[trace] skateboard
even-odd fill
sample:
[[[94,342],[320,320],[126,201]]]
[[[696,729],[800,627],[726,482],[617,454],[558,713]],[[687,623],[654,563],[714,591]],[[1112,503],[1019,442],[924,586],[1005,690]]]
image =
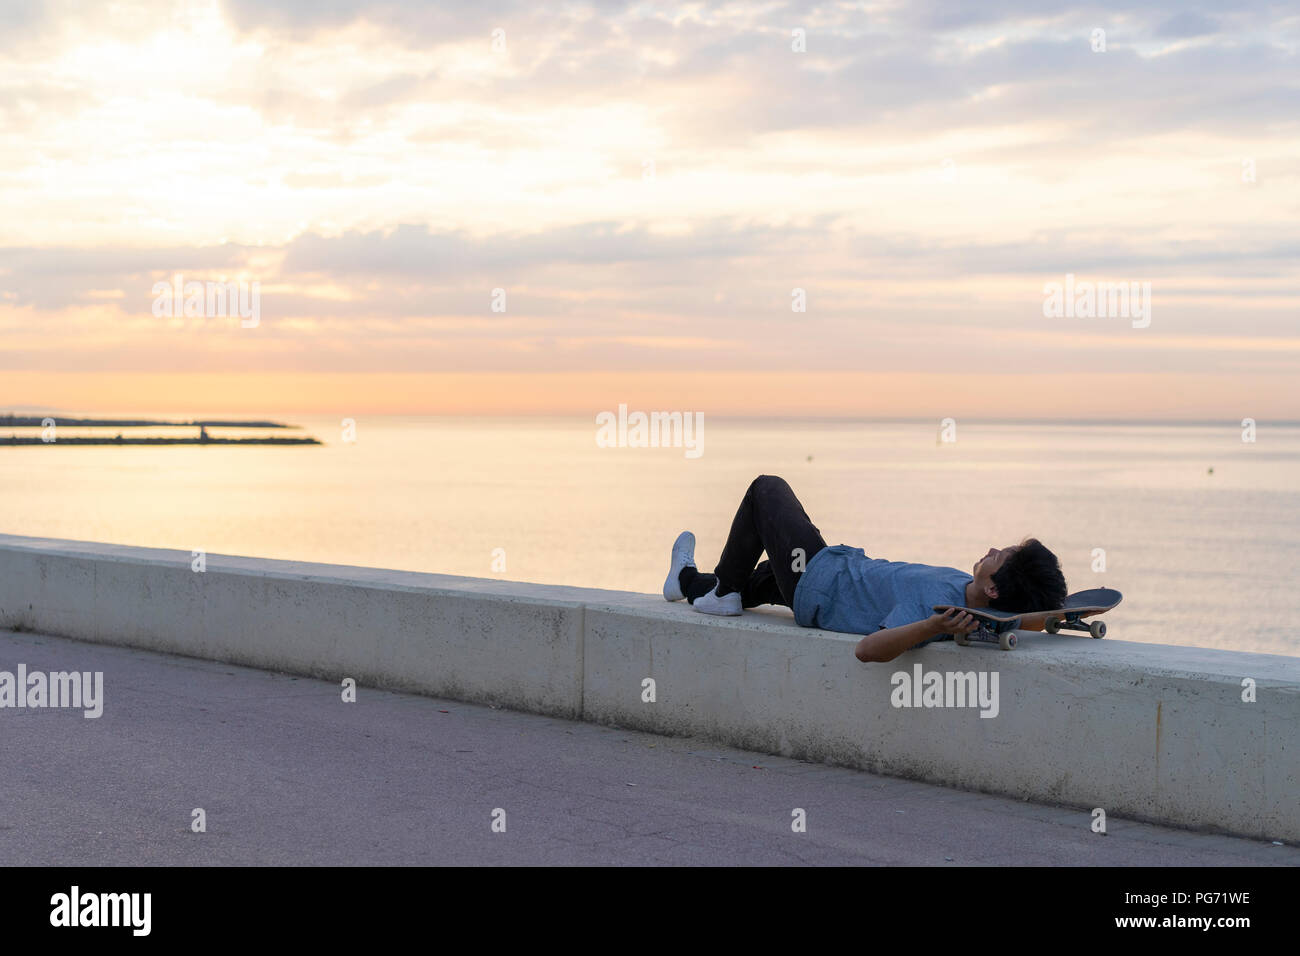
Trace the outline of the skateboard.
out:
[[[1097,588],[1070,594],[1062,607],[1048,612],[1041,611],[1014,613],[998,611],[986,608],[973,608],[948,605],[933,605],[933,611],[942,613],[954,608],[970,614],[977,619],[978,625],[976,630],[967,635],[953,635],[954,641],[962,647],[974,642],[998,644],[1002,650],[1011,650],[1017,645],[1017,637],[1013,632],[1019,628],[1025,616],[1048,614],[1043,627],[1048,633],[1055,634],[1064,629],[1086,631],[1094,638],[1104,638],[1107,626],[1101,620],[1085,623],[1081,620],[1084,614],[1097,614],[1110,610],[1120,603],[1122,595],[1119,591],[1108,588]]]

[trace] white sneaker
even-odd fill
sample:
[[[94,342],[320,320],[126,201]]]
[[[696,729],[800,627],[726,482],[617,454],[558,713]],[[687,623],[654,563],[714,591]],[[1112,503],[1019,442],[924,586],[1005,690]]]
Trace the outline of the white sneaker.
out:
[[[663,595],[666,601],[680,601],[686,597],[681,590],[679,578],[681,572],[685,567],[695,567],[694,551],[695,537],[690,531],[684,531],[676,539],[672,549],[670,563],[670,570],[663,586]]]
[[[722,596],[717,593],[717,584],[713,590],[695,600],[692,605],[695,610],[703,613],[721,616],[738,616],[743,613],[741,593],[734,591]]]

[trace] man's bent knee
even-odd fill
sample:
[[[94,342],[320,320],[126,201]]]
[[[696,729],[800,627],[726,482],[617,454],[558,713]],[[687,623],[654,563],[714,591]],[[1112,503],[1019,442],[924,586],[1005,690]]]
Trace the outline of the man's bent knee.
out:
[[[759,496],[765,496],[773,493],[784,494],[793,494],[787,481],[779,476],[765,475],[760,475],[752,481],[749,490],[752,495]]]

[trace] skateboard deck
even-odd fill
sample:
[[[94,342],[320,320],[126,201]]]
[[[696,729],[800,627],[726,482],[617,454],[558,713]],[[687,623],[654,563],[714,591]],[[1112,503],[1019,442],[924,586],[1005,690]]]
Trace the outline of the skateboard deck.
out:
[[[1017,637],[1013,632],[1020,627],[1024,617],[1046,614],[1044,629],[1053,635],[1063,629],[1085,631],[1098,640],[1106,635],[1106,625],[1103,621],[1082,622],[1082,616],[1106,612],[1120,603],[1122,595],[1118,590],[1107,588],[1094,588],[1069,595],[1061,608],[1043,611],[1003,612],[987,608],[973,608],[950,605],[934,605],[933,610],[941,613],[953,609],[967,612],[977,619],[978,625],[976,630],[967,635],[953,635],[954,641],[962,647],[972,642],[997,643],[1002,650],[1011,650],[1017,645]]]

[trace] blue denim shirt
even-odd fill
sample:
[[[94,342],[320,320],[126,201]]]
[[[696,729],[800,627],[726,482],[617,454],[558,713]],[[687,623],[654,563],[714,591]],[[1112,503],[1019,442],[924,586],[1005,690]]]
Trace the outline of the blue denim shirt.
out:
[[[934,613],[933,605],[947,604],[965,606],[965,588],[973,579],[970,574],[957,569],[868,558],[861,548],[838,545],[819,550],[809,562],[796,587],[792,610],[798,625],[854,634],[870,634],[881,628],[891,628],[926,619]]]

